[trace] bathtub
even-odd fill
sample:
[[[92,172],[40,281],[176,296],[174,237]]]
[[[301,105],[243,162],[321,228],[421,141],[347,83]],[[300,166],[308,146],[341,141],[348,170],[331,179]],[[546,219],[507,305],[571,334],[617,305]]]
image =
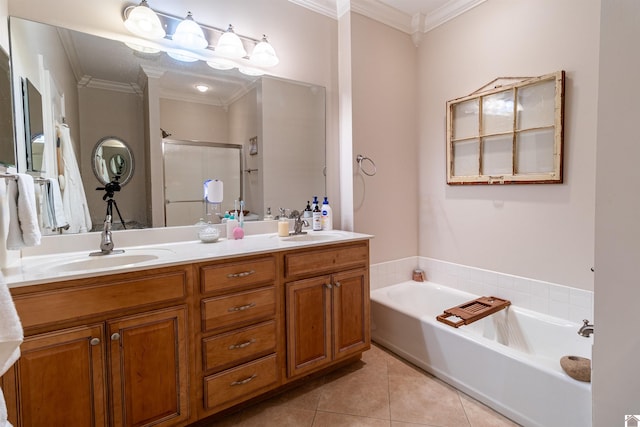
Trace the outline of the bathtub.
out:
[[[428,282],[415,282],[411,281],[371,291],[372,337],[374,341],[524,426],[551,427],[591,426],[591,384],[571,379],[561,368],[559,359],[567,354],[591,358],[592,339],[577,335],[580,324],[513,306],[468,325],[454,328],[437,321],[436,316],[444,310],[474,299],[479,296]]]

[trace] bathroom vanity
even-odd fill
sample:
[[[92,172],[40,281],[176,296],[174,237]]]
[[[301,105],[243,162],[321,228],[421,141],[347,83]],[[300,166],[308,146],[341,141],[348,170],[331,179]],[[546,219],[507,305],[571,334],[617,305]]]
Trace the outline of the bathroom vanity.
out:
[[[56,269],[49,275],[42,271],[29,278],[22,273],[22,282],[10,274],[6,277],[26,334],[21,359],[1,378],[10,420],[16,426],[86,426],[125,425],[184,426],[280,389],[293,382],[360,358],[361,353],[370,347],[369,302],[369,235],[334,231],[332,235],[285,240],[271,234],[250,236],[240,241],[222,241],[208,245],[193,241],[148,249],[170,251],[171,256],[126,265],[101,268],[94,271]],[[29,264],[28,271],[38,271]]]

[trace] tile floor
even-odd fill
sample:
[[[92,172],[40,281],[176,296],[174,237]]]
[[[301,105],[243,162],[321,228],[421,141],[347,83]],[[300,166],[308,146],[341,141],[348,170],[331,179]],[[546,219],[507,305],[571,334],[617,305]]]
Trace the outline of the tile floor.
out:
[[[414,427],[422,426],[437,427],[504,427],[517,425],[484,405],[380,347],[374,344],[371,349],[363,354],[362,360],[241,411],[208,424],[217,427],[235,426],[278,427]]]

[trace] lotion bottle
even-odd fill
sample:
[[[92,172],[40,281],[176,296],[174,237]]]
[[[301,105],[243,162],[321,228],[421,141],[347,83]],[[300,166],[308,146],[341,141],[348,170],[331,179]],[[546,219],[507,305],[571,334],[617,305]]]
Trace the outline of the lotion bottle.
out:
[[[322,230],[322,224],[321,211],[318,206],[316,203],[312,212],[312,230],[314,231],[318,231]]]
[[[321,230],[333,230],[332,223],[332,210],[329,204],[327,197],[324,197],[321,213]]]

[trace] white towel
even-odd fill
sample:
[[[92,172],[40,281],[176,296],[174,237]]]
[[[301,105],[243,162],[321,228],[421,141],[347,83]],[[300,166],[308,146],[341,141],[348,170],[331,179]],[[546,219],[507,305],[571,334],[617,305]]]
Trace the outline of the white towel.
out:
[[[58,229],[68,227],[68,222],[65,216],[61,193],[57,179],[48,178],[46,187],[47,189],[47,198],[46,196],[47,204],[48,216],[51,222],[51,228],[55,230]]]
[[[3,313],[0,317],[0,376],[4,374],[20,357],[20,349],[19,347],[23,340],[23,331],[22,326],[16,311],[14,303],[1,272],[0,273],[0,313]],[[7,410],[1,388],[0,391],[0,427],[10,427],[11,425],[7,420]]]
[[[91,230],[92,225],[82,179],[77,162],[74,151],[69,128],[63,125],[58,125],[58,129],[60,137],[64,171],[58,171],[63,175],[64,185],[60,183],[65,216],[70,226],[67,232],[72,233],[87,232]]]
[[[7,240],[7,249],[15,250],[20,249],[26,246],[35,246],[40,244],[41,236],[37,214],[35,193],[33,177],[27,174],[17,174],[17,180],[9,180],[8,186],[9,208],[9,215],[10,219],[9,230]]]

